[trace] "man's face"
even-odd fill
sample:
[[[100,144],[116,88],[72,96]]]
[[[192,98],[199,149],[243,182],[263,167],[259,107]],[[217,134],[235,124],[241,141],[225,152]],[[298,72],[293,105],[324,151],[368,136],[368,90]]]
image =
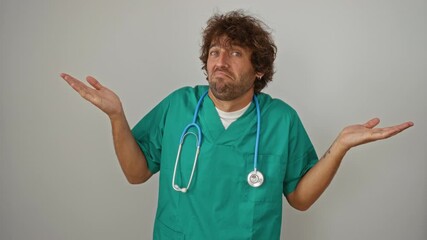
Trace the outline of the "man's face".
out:
[[[251,57],[252,51],[237,44],[231,42],[228,38],[224,36],[217,39],[217,41],[212,42],[209,51],[207,63],[207,71],[209,86],[211,91],[216,98],[225,101],[235,100],[249,91],[253,91],[254,83],[256,77],[256,73],[251,62]]]

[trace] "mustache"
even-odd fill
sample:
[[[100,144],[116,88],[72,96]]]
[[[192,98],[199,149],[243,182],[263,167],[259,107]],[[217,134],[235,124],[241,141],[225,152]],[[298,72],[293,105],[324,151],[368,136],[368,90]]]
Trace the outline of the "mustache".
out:
[[[218,68],[213,69],[213,73],[212,74],[219,72],[223,73],[231,77],[233,77],[233,74],[229,71],[228,70],[228,69],[220,67],[216,67]]]

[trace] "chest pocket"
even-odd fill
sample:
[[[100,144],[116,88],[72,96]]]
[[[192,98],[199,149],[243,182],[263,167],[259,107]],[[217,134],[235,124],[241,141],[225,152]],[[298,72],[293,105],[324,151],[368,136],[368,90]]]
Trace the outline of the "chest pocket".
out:
[[[262,185],[258,187],[253,187],[248,184],[249,183],[245,184],[245,191],[246,199],[251,202],[282,202],[283,182],[285,171],[285,166],[282,162],[279,156],[271,155],[258,155],[258,164],[257,170],[262,173],[264,177],[264,181]],[[246,156],[246,170],[247,174],[254,170],[253,160],[255,155],[251,154]]]

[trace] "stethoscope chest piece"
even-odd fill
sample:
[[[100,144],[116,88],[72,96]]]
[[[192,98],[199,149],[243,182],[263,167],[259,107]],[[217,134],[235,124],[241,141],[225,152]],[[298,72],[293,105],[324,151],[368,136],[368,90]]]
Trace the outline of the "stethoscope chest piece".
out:
[[[249,185],[253,187],[258,187],[262,185],[264,181],[264,177],[262,173],[256,170],[249,172],[247,179]]]

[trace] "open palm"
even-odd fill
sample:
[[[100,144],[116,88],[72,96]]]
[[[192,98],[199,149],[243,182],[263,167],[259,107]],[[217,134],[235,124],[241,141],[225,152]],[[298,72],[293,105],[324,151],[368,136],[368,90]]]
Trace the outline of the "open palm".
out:
[[[101,85],[96,79],[90,76],[86,78],[87,81],[92,87],[89,86],[77,79],[68,74],[62,73],[61,76],[67,83],[85,99],[93,104],[104,112],[110,117],[122,113],[123,109],[119,97],[112,91],[106,87]]]
[[[339,136],[340,141],[345,148],[348,149],[363,144],[391,137],[412,126],[413,126],[413,122],[407,122],[397,125],[389,127],[381,128],[375,128],[379,123],[381,119],[375,118],[370,120],[364,124],[352,125],[347,127],[343,129]]]

